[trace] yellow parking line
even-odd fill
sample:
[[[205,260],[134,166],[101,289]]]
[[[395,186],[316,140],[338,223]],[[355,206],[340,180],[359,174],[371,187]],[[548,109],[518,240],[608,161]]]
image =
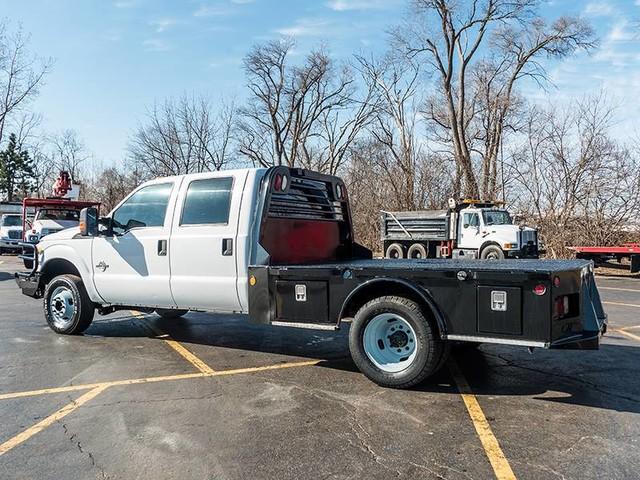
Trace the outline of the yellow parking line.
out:
[[[76,385],[10,393],[0,394],[0,400],[1,400],[60,393],[98,388],[160,382],[188,379],[208,377],[225,376],[273,370],[317,365],[322,360],[311,360],[299,362],[284,363],[259,367],[252,367],[211,372],[212,373],[193,373],[120,380],[97,383]]]
[[[598,286],[598,290],[611,290],[616,291],[633,292],[640,293],[640,289],[634,289],[624,288],[614,287]]]
[[[614,329],[613,331],[621,334],[635,340],[640,341],[640,336],[634,334],[626,331],[625,329]]]
[[[631,307],[640,308],[640,304],[635,304],[623,303],[607,301],[602,301],[603,304]]]
[[[482,410],[476,397],[473,393],[466,379],[453,358],[449,360],[448,366],[471,419],[495,474],[496,478],[500,480],[516,480],[515,475],[498,442]]]
[[[210,367],[207,364],[177,341],[172,339],[168,334],[160,331],[153,325],[146,322],[144,323],[160,338],[173,349],[202,373],[206,374],[210,374],[215,371]],[[132,311],[132,313],[136,318],[145,319],[145,315],[136,311]]]
[[[82,395],[82,396],[66,405],[59,410],[5,442],[0,445],[0,456],[32,437],[55,422],[63,418],[104,391],[109,386],[99,386]]]

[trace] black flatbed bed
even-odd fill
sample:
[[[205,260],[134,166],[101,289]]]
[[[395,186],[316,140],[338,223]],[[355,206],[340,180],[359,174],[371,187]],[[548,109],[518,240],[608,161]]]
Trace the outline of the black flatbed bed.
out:
[[[286,265],[271,265],[270,268],[277,269],[298,270],[329,269],[383,269],[388,272],[407,271],[458,271],[462,270],[469,271],[533,273],[557,273],[569,270],[581,269],[589,266],[591,262],[584,260],[550,260],[528,259],[488,260],[432,259],[382,259],[362,259],[317,263]]]

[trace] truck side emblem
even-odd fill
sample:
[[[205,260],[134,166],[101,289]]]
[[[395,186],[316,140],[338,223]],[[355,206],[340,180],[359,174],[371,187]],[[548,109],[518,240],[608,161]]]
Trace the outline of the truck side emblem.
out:
[[[496,311],[500,311],[502,312],[507,311],[507,293],[504,291],[491,291],[491,310]]]
[[[301,302],[306,302],[307,298],[306,291],[306,285],[302,284],[297,284],[295,287],[295,293],[296,301]]]
[[[104,271],[110,266],[103,261],[102,261],[94,267],[96,267],[98,269],[102,270],[102,272],[106,272]]]

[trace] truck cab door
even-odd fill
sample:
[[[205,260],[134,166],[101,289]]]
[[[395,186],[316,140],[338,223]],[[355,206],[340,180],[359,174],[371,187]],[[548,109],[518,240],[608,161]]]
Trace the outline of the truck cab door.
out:
[[[244,186],[248,173],[244,171],[228,171],[203,174],[184,181],[181,188],[173,221],[171,255],[171,285],[173,296],[179,308],[226,312],[243,311],[238,291],[239,268],[243,268],[239,262],[238,227]]]
[[[98,293],[106,303],[117,305],[156,307],[175,307],[170,288],[168,251],[169,243],[171,215],[178,188],[177,182],[164,179],[151,184],[147,184],[135,191],[112,212],[113,236],[99,236],[93,239],[92,258],[94,284]]]
[[[481,233],[481,221],[479,213],[476,211],[467,212],[463,211],[460,216],[459,235],[460,238],[458,244],[458,248],[473,249],[477,249],[482,245],[483,240]]]

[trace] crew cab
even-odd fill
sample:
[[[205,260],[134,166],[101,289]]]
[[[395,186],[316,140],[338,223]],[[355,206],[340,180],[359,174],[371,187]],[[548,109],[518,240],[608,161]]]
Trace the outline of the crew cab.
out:
[[[364,374],[382,386],[401,388],[415,385],[436,372],[447,359],[452,342],[484,342],[543,348],[597,348],[607,323],[593,278],[592,262],[547,260],[478,261],[433,259],[415,260],[372,259],[372,251],[355,242],[346,187],[341,179],[302,169],[275,167],[267,169],[244,169],[161,178],[142,184],[102,219],[92,207],[81,212],[80,226],[44,237],[33,249],[33,270],[18,274],[16,280],[25,295],[44,298],[44,314],[51,329],[61,334],[79,334],[89,327],[96,311],[104,315],[120,309],[135,309],[175,318],[192,311],[246,314],[252,323],[331,330],[341,328],[350,319],[349,346],[353,361]]]

